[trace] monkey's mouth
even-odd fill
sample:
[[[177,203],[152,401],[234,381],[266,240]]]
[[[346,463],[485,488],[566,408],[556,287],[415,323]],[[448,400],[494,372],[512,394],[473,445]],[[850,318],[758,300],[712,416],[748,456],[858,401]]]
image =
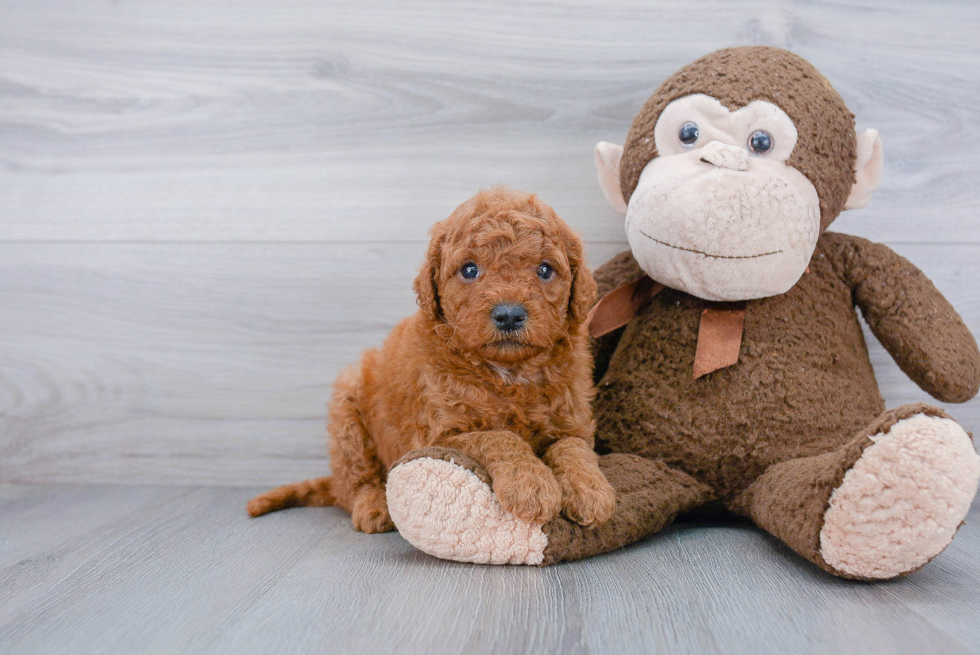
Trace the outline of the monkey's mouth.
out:
[[[661,245],[687,252],[699,254],[710,258],[725,259],[753,259],[782,253],[784,250],[780,250],[750,255],[721,255],[709,253],[695,249],[678,246],[671,244],[653,237],[641,230],[638,230],[642,235],[655,242]]]

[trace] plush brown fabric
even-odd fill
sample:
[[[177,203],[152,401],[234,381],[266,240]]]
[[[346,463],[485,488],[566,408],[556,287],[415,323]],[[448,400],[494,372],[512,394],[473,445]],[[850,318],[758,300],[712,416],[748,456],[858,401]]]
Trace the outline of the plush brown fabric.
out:
[[[872,443],[871,436],[887,433],[897,421],[919,414],[949,418],[942,410],[923,404],[912,404],[887,411],[874,420],[843,446],[832,452],[810,457],[791,460],[773,466],[744,492],[729,502],[730,508],[753,519],[758,525],[780,539],[799,554],[828,571],[844,577],[852,577],[837,571],[824,560],[820,552],[819,536],[831,494],[840,486],[847,472]]]
[[[869,326],[884,344],[901,339],[906,353],[917,353],[904,365],[931,384],[925,389],[941,400],[956,402],[975,394],[980,381],[980,352],[961,319],[923,274],[912,274],[913,265],[886,247],[852,236],[826,232],[820,239],[809,270],[792,289],[783,295],[747,302],[743,340],[738,364],[692,381],[691,375],[701,312],[707,302],[666,288],[623,330],[599,385],[595,407],[597,438],[607,448],[663,460],[713,487],[722,498],[734,495],[776,462],[835,450],[885,410],[854,308],[855,302],[870,317]],[[611,269],[627,278],[634,272],[628,252],[614,259]],[[887,321],[872,318],[885,306],[898,313]],[[608,285],[609,271],[603,266],[596,273],[600,286]],[[895,298],[919,298],[896,306]],[[899,327],[916,324],[916,333]]]
[[[629,453],[685,474],[711,491],[703,497],[718,500],[731,510],[750,517],[811,561],[829,569],[819,553],[819,535],[830,495],[870,442],[869,435],[912,413],[938,414],[929,406],[913,406],[885,412],[854,306],[860,309],[874,334],[913,380],[940,401],[961,402],[973,397],[980,386],[980,351],[958,314],[920,271],[885,246],[854,237],[824,232],[803,277],[786,293],[745,303],[744,325],[737,363],[691,379],[704,312],[712,304],[671,288],[658,293],[630,322],[593,340],[597,450],[602,453]],[[661,112],[674,99],[703,92],[734,111],[758,99],[778,105],[794,122],[800,138],[787,164],[802,172],[819,195],[822,232],[842,210],[855,179],[856,140],[853,116],[825,78],[810,64],[789,52],[765,46],[726,49],[707,55],[672,75],[656,90],[635,118],[626,141],[620,168],[621,191],[628,201],[645,166],[658,155],[652,133]],[[608,524],[584,537],[568,526],[549,528],[556,537],[547,555],[553,560],[590,554],[582,544],[592,544],[595,553],[666,525],[675,515],[670,508],[644,516],[642,507],[673,507],[671,499],[687,497],[654,475],[646,488],[619,497],[616,514]],[[630,252],[621,253],[595,272],[600,297],[615,288],[646,276]],[[639,526],[619,518],[640,515]]]
[[[679,514],[712,500],[711,490],[683,472],[672,469],[662,462],[627,454],[613,454],[600,457],[600,467],[617,494],[617,509],[611,521],[596,528],[586,528],[559,517],[545,525],[543,529],[549,540],[542,565],[548,565],[560,561],[574,560],[623,547],[665,527]]]
[[[737,364],[691,380],[701,313],[709,303],[672,289],[664,289],[627,326],[591,342],[597,357],[598,394],[594,404],[599,452],[641,455],[648,463],[630,463],[630,471],[647,471],[645,487],[612,480],[632,480],[626,472],[604,470],[619,494],[613,520],[587,533],[559,520],[548,525],[547,562],[588,556],[627,544],[667,525],[678,513],[717,498],[732,512],[748,516],[809,560],[831,571],[819,555],[818,538],[830,494],[876,433],[886,432],[896,421],[918,413],[945,417],[942,411],[927,405],[912,405],[885,412],[854,305],[864,313],[874,334],[923,388],[942,401],[955,402],[974,396],[980,383],[980,351],[958,314],[919,270],[887,247],[857,237],[827,232],[821,237],[806,275],[785,295],[746,302],[745,328]],[[601,293],[643,275],[631,254],[625,251],[594,272]]]
[[[912,264],[883,245],[852,237],[849,244],[838,249],[847,283],[853,288],[855,300],[872,331],[899,366],[918,385],[934,397],[945,402],[966,402],[976,395],[980,386],[980,363],[977,358],[975,341],[958,314],[924,274]]]
[[[885,412],[855,309],[859,307],[874,334],[916,384],[941,401],[964,402],[980,389],[980,350],[959,316],[921,271],[885,246],[854,237],[823,231],[806,272],[787,293],[747,302],[737,363],[691,379],[704,312],[713,304],[669,288],[659,293],[627,324],[591,341],[598,392],[594,405],[597,449],[602,453],[628,453],[686,475],[709,490],[702,495],[750,518],[805,557],[829,570],[819,551],[819,535],[831,494],[871,441],[869,436],[912,414],[942,415],[940,411],[922,404]],[[714,97],[733,111],[759,99],[777,104],[794,122],[800,138],[788,162],[812,183],[820,199],[822,232],[842,210],[855,179],[856,140],[853,116],[824,77],[808,63],[787,51],[765,47],[725,49],[708,55],[673,74],[651,96],[634,121],[625,144],[619,173],[623,195],[628,201],[645,166],[658,155],[652,133],[662,110],[676,98],[701,93]],[[613,520],[585,537],[570,527],[551,525],[550,560],[579,557],[621,544],[667,524],[686,495],[656,475],[646,485],[620,497]],[[599,295],[646,276],[630,252],[621,253],[595,272]],[[620,518],[640,516],[638,525]],[[643,514],[651,506],[666,508]]]
[[[628,203],[645,165],[657,156],[653,135],[654,127],[663,109],[672,101],[691,94],[705,94],[715,98],[733,112],[755,100],[765,100],[777,105],[793,120],[799,135],[797,145],[787,163],[801,172],[815,187],[820,198],[821,228],[826,229],[842,210],[855,179],[856,141],[853,116],[832,86],[812,65],[796,55],[777,48],[757,46],[725,49],[714,52],[686,66],[665,80],[649,99],[634,120],[626,140],[620,166],[620,180],[623,197]]]

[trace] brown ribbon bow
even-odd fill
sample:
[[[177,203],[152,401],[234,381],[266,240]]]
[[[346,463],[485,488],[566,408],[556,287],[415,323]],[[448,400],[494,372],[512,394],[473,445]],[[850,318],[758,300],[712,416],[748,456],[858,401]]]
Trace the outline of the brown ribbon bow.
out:
[[[693,370],[693,379],[697,379],[711,372],[737,363],[744,325],[745,302],[729,303],[710,302],[702,311]],[[643,309],[665,287],[648,276],[644,276],[637,280],[620,286],[605,294],[590,311],[586,321],[590,336],[598,338],[625,325]]]
[[[644,276],[637,280],[620,286],[605,294],[592,308],[586,318],[589,334],[594,338],[598,338],[625,325],[655,296],[665,288],[663,284],[657,283],[648,276]]]

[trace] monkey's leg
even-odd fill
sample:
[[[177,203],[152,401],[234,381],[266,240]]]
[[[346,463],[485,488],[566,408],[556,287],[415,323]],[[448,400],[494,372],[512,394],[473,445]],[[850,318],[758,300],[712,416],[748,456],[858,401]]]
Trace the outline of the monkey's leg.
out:
[[[749,515],[759,526],[779,538],[799,554],[837,576],[866,580],[891,578],[918,569],[947,547],[970,508],[980,477],[980,460],[968,434],[941,410],[920,404],[909,405],[885,412],[843,447],[830,453],[783,462],[771,467],[729,506]]]
[[[449,448],[430,447],[409,453],[392,468],[388,476],[389,509],[400,533],[420,550],[444,559],[479,563],[544,565],[587,557],[613,550],[637,541],[663,528],[682,512],[712,500],[711,490],[685,474],[669,468],[661,462],[621,453],[600,457],[600,467],[617,494],[616,509],[611,519],[596,528],[585,528],[559,515],[543,526],[522,520],[503,510],[492,491],[490,475],[473,459]]]
[[[607,522],[595,527],[585,527],[560,517],[545,525],[544,531],[548,539],[548,547],[544,553],[543,565],[585,558],[617,549],[636,542],[663,529],[679,515],[715,499],[711,489],[683,472],[669,467],[664,462],[627,454],[611,454],[600,457],[600,468],[616,492],[616,507],[612,516]]]

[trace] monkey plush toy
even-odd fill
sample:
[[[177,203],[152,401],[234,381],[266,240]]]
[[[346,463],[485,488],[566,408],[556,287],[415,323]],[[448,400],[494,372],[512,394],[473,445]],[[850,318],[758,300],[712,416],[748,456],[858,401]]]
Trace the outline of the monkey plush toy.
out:
[[[884,409],[855,308],[903,371],[923,389],[942,402],[965,402],[980,388],[980,351],[958,314],[920,270],[885,246],[826,230],[842,210],[864,206],[877,186],[882,172],[882,144],[875,129],[856,134],[852,115],[826,79],[807,62],[788,52],[770,47],[744,47],[712,52],[666,79],[640,110],[622,147],[600,142],[596,150],[600,184],[608,201],[623,214],[630,248],[595,272],[604,297],[592,312],[597,391],[594,406],[602,469],[617,492],[617,510],[607,523],[587,529],[559,516],[542,526],[525,523],[502,511],[493,498],[489,477],[478,463],[447,450],[410,453],[388,475],[388,503],[395,525],[410,542],[436,556],[463,561],[543,564],[595,555],[634,542],[662,529],[679,514],[711,503],[746,517],[816,565],[839,577],[888,579],[922,567],[950,543],[977,491],[980,461],[969,434],[942,410],[922,403]]]

